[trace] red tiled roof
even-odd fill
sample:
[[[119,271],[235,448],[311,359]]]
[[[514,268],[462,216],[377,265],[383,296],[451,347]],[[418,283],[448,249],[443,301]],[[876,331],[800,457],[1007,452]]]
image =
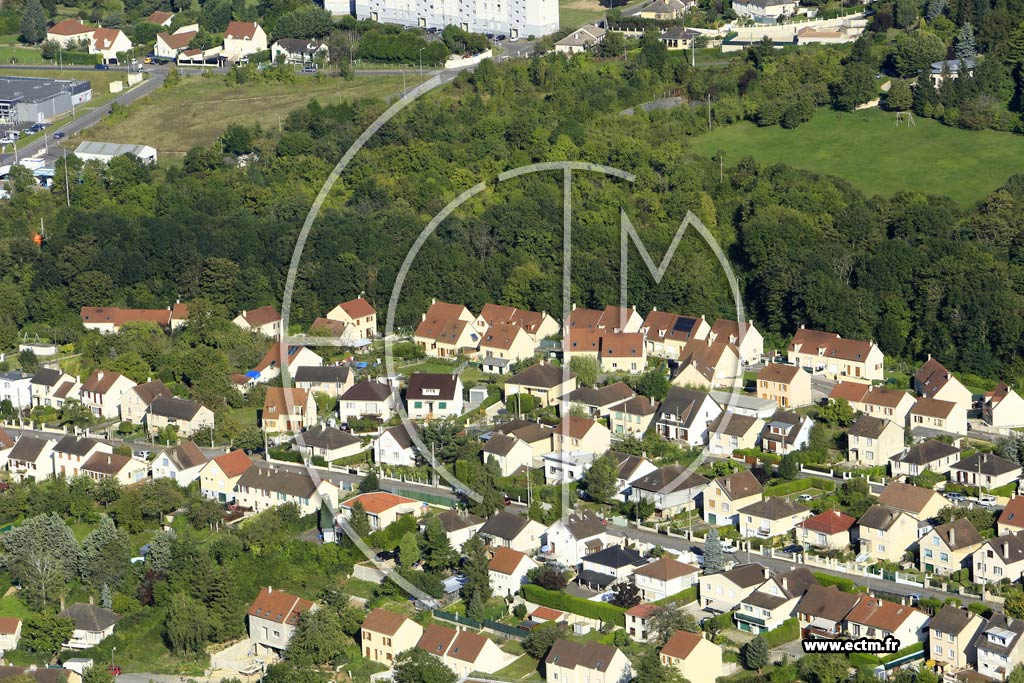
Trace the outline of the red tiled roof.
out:
[[[338,304],[338,306],[347,313],[350,317],[354,319],[371,316],[376,313],[375,309],[371,306],[367,300],[360,297],[355,299]]]
[[[503,547],[498,547],[488,565],[488,569],[506,575],[512,575],[519,566],[523,558],[526,557],[525,553],[509,548]]]
[[[908,606],[901,605],[874,597],[868,597],[861,600],[847,616],[847,620],[856,623],[877,628],[885,631],[892,632],[899,628],[910,615],[918,610]]]
[[[21,623],[21,619],[10,617],[0,617],[0,633],[5,634],[15,634]]]
[[[173,18],[174,14],[170,12],[154,11],[145,21],[152,24],[162,25]]]
[[[80,317],[83,323],[109,323],[118,328],[128,322],[152,322],[165,327],[169,326],[170,314],[169,309],[127,309],[116,307],[98,307],[82,306],[80,313]]]
[[[273,306],[267,305],[255,309],[247,310],[243,310],[239,315],[252,327],[258,327],[281,320],[281,315]],[[186,40],[184,45],[188,45],[188,40]]]
[[[297,622],[299,615],[313,607],[313,603],[309,601],[269,587],[263,588],[249,609],[248,615],[278,623],[294,626]]]
[[[122,33],[119,29],[105,28],[101,27],[94,30],[92,35],[93,43],[98,49],[105,50],[111,48],[118,37]]]
[[[93,31],[94,29],[86,26],[76,19],[66,19],[57,23],[48,29],[47,33],[58,35],[68,36],[77,35]]]
[[[562,618],[565,614],[564,612],[543,606],[539,606],[532,612],[528,616],[532,618],[551,621],[555,621]]]
[[[998,518],[998,524],[1017,528],[1024,529],[1024,496],[1016,496],[1010,500]]]
[[[778,363],[773,363],[765,366],[758,375],[757,379],[775,382],[791,383],[802,370],[796,366]]]
[[[662,648],[661,653],[668,656],[684,660],[690,655],[699,643],[703,636],[686,631],[679,630],[672,635]]]
[[[226,454],[213,458],[222,471],[227,477],[231,478],[242,475],[252,464],[251,460],[242,449],[237,449]]]
[[[358,495],[341,503],[341,507],[351,508],[358,500],[368,514],[378,514],[385,511],[402,504],[411,503],[417,503],[418,501],[408,498],[385,492],[372,492]]]
[[[395,635],[408,618],[404,615],[383,609],[377,608],[372,611],[366,616],[362,625],[363,629],[374,632],[391,636]]]
[[[642,603],[631,608],[625,612],[625,614],[642,620],[647,618],[657,609],[657,605],[650,603]]]
[[[823,533],[829,535],[849,530],[856,522],[855,518],[840,511],[834,510],[828,510],[807,519],[797,524],[797,527]]]
[[[253,39],[256,29],[258,25],[253,22],[248,22],[230,21],[225,32],[225,38],[234,39]]]

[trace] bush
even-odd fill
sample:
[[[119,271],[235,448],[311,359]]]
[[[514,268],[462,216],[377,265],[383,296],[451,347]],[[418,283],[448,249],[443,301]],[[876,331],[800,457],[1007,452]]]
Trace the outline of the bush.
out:
[[[826,491],[833,491],[835,487],[834,481],[815,478],[808,478],[804,479],[799,479],[772,486],[766,488],[764,493],[765,497],[785,496],[812,488],[817,488]]]
[[[898,651],[898,652],[887,655],[881,658],[881,663],[888,663],[914,653],[922,651],[925,645],[921,642],[916,642]]]
[[[547,590],[539,586],[527,584],[522,587],[522,594],[525,599],[531,602],[548,607],[590,618],[609,622],[617,626],[625,626],[624,614],[625,610],[607,603],[591,601],[561,592]]]
[[[831,586],[836,586],[841,592],[857,592],[857,585],[850,579],[822,573],[814,573],[816,579],[821,585],[826,587]]]

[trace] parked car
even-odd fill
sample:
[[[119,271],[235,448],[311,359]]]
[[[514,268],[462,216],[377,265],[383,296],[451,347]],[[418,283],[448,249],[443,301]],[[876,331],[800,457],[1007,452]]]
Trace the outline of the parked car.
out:
[[[733,553],[737,552],[737,548],[734,541],[731,539],[722,539],[720,541],[723,552],[729,553]]]
[[[800,544],[793,544],[783,548],[783,552],[793,554],[801,554],[805,552],[805,548]]]
[[[102,64],[98,64],[94,65],[94,70],[109,70],[109,65],[100,63]]]
[[[13,138],[5,135],[6,136],[0,137],[0,145],[9,145],[14,143],[17,141]]]
[[[985,506],[993,506],[997,505],[997,501],[996,497],[989,494],[980,495],[978,501],[980,505]]]
[[[810,494],[803,494],[799,496],[798,496],[797,500],[804,502],[812,501],[814,497]]]
[[[304,66],[302,69],[302,73],[311,73],[315,74],[318,70],[316,66]]]
[[[63,139],[66,135],[65,133],[61,131],[57,131],[52,136],[54,140],[56,140]]]
[[[955,502],[960,502],[966,500],[966,498],[964,494],[957,492],[947,492],[943,494],[946,499]]]

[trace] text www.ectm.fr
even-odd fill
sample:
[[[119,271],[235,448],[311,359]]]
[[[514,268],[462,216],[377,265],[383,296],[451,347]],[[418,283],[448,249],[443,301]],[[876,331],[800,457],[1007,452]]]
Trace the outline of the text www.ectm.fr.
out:
[[[805,653],[837,653],[841,654],[858,653],[870,653],[874,654],[885,653],[896,653],[900,647],[900,641],[890,635],[881,640],[877,639],[861,638],[849,640],[803,640],[802,645]]]

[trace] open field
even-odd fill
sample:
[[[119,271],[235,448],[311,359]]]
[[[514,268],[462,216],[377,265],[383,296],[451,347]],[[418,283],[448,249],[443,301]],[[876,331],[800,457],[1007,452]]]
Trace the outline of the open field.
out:
[[[559,21],[561,29],[574,29],[602,18],[612,6],[621,8],[631,4],[635,4],[635,0],[624,2],[620,0],[559,0]]]
[[[106,120],[92,128],[89,133],[90,138],[122,143],[145,144],[156,147],[161,156],[183,156],[191,147],[211,145],[229,124],[260,125],[266,128],[276,128],[290,111],[304,106],[314,98],[325,104],[333,101],[363,98],[382,98],[400,93],[402,86],[402,76],[362,76],[349,81],[331,77],[298,77],[294,83],[258,82],[229,87],[222,77],[189,77],[173,88],[162,88],[130,106],[129,115],[112,120]],[[407,87],[412,87],[422,82],[418,76],[408,75]]]
[[[783,163],[817,173],[841,176],[868,195],[891,195],[899,191],[912,191],[949,196],[964,207],[973,204],[1004,183],[1010,175],[1024,171],[1024,137],[995,131],[968,131],[944,126],[933,120],[918,118],[914,127],[895,127],[893,114],[876,110],[848,113],[819,109],[811,121],[789,131],[778,126],[761,128],[747,122],[724,127],[693,139],[692,146],[696,152],[710,156],[724,149],[726,164],[735,164],[741,157],[749,155],[764,163]]]

